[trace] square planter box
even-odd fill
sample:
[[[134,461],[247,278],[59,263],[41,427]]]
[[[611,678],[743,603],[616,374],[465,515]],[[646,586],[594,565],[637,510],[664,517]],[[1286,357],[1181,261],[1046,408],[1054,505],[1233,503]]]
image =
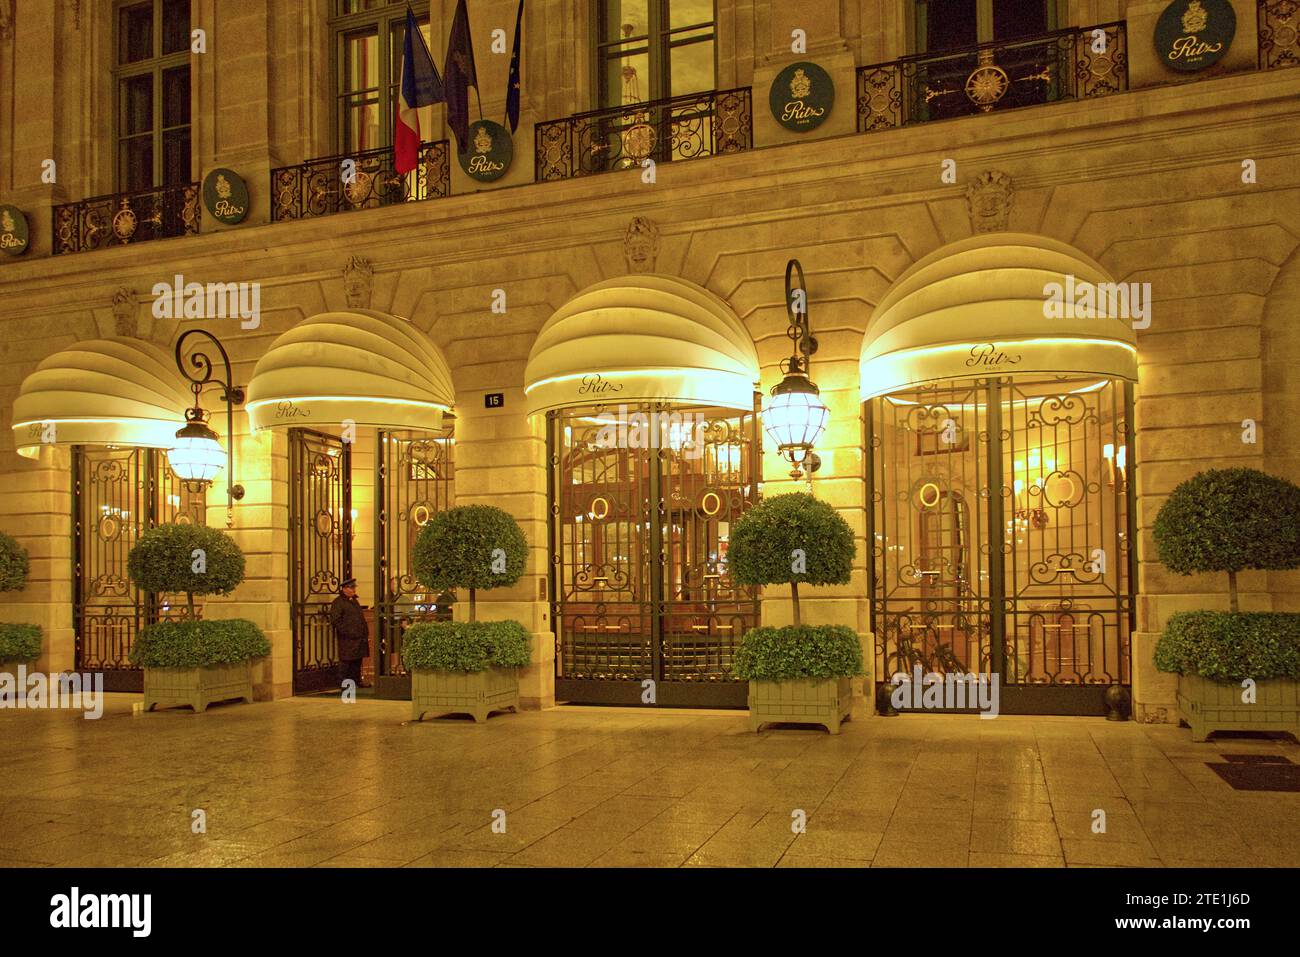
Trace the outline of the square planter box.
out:
[[[1293,733],[1300,740],[1300,681],[1280,678],[1260,680],[1256,684],[1256,704],[1246,704],[1241,701],[1242,688],[1239,682],[1220,682],[1193,675],[1179,675],[1177,699],[1179,716],[1191,729],[1193,742],[1205,741],[1210,733],[1217,731],[1281,731]]]
[[[211,703],[241,698],[249,704],[253,701],[251,661],[188,669],[174,668],[144,668],[144,708],[149,712],[156,707],[191,706],[196,713],[202,713]]]
[[[827,679],[802,679],[778,682],[766,681],[749,681],[749,705],[751,730],[757,732],[764,723],[798,723],[821,724],[832,734],[839,734],[841,722],[849,718],[852,701],[851,678],[831,678]]]
[[[518,677],[515,669],[490,668],[484,671],[474,673],[416,670],[411,673],[411,695],[413,720],[420,721],[425,713],[441,714],[460,713],[472,715],[477,722],[485,722],[490,712],[512,708],[517,712],[519,708]]]

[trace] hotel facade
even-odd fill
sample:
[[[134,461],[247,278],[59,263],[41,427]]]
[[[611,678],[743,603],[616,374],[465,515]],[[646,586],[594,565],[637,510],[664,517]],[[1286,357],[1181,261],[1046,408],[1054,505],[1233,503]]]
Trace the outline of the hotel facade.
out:
[[[493,504],[516,517],[530,542],[529,572],[515,586],[479,595],[479,617],[519,619],[534,636],[534,661],[520,684],[527,705],[639,703],[648,677],[662,706],[744,707],[731,656],[746,628],[790,622],[788,588],[743,589],[726,575],[729,527],[758,497],[809,489],[841,512],[858,539],[852,582],[804,595],[803,621],[849,625],[862,635],[872,682],[910,668],[1001,675],[1004,712],[1104,715],[1107,689],[1124,688],[1139,721],[1175,721],[1174,678],[1154,670],[1152,647],[1170,613],[1228,602],[1216,576],[1175,576],[1156,562],[1150,526],[1170,489],[1205,467],[1246,466],[1300,479],[1300,253],[1300,8],[1291,0],[1179,0],[1142,3],[1036,0],[528,0],[523,15],[518,129],[505,122],[517,3],[477,0],[468,4],[479,84],[463,153],[440,105],[422,109],[419,166],[396,174],[390,140],[407,5],[376,0],[0,0],[0,329],[0,527],[28,548],[32,571],[25,590],[0,596],[0,618],[43,628],[42,671],[104,671],[110,690],[140,690],[127,654],[141,626],[174,613],[167,596],[141,594],[126,577],[126,553],[144,527],[173,520],[227,528],[247,555],[247,579],[233,594],[205,601],[205,618],[247,617],[266,631],[274,650],[254,668],[260,699],[334,688],[336,656],[324,609],[348,576],[372,611],[372,669],[379,695],[409,695],[399,644],[408,624],[461,611],[410,575],[411,543],[432,514],[453,504]],[[806,292],[811,371],[828,417],[797,478],[765,429],[762,411],[804,336],[790,336],[789,288]],[[225,450],[210,484],[181,481],[168,461],[207,361],[215,375],[198,397]],[[1300,574],[1243,573],[1243,609],[1300,611]],[[440,67],[456,4],[412,4]]]

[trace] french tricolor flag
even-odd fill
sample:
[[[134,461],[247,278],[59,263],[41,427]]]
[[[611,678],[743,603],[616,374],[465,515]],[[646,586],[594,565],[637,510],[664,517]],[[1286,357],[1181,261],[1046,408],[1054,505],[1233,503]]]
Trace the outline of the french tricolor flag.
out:
[[[398,109],[395,121],[394,140],[395,168],[399,174],[406,174],[417,167],[421,136],[417,109],[444,100],[444,94],[442,81],[417,23],[413,10],[408,6],[401,79],[398,97]]]

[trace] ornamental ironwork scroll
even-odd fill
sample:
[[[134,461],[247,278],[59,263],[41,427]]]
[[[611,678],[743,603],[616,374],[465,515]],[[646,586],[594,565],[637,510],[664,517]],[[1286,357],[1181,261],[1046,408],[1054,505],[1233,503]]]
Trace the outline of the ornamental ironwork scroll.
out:
[[[713,91],[592,111],[536,125],[535,132],[535,180],[541,181],[559,180],[625,169],[639,168],[647,158],[659,163],[737,152],[753,148],[751,91],[747,87],[724,91]]]
[[[165,238],[198,234],[201,216],[200,187],[198,182],[135,192],[112,194],[55,206],[53,210],[54,233],[53,254],[74,253]]]
[[[1258,46],[1259,68],[1264,70],[1300,66],[1300,3],[1295,0],[1259,0],[1257,9],[1258,21]]]
[[[448,140],[421,144],[416,168],[407,174],[397,173],[394,164],[394,150],[390,147],[312,159],[300,164],[271,170],[272,221],[298,220],[357,210],[450,196],[450,173]]]
[[[858,130],[864,132],[1018,107],[1108,95],[1127,89],[1126,27],[1123,21],[934,53],[920,54],[858,68]]]

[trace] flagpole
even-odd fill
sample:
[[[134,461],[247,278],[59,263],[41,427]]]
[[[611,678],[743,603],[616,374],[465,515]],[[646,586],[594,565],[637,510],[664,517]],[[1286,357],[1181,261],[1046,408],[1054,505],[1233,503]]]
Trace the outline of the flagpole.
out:
[[[481,102],[481,96],[479,92],[479,88],[475,84],[476,99],[478,102],[478,108],[480,116],[480,121],[483,121],[483,116]]]

